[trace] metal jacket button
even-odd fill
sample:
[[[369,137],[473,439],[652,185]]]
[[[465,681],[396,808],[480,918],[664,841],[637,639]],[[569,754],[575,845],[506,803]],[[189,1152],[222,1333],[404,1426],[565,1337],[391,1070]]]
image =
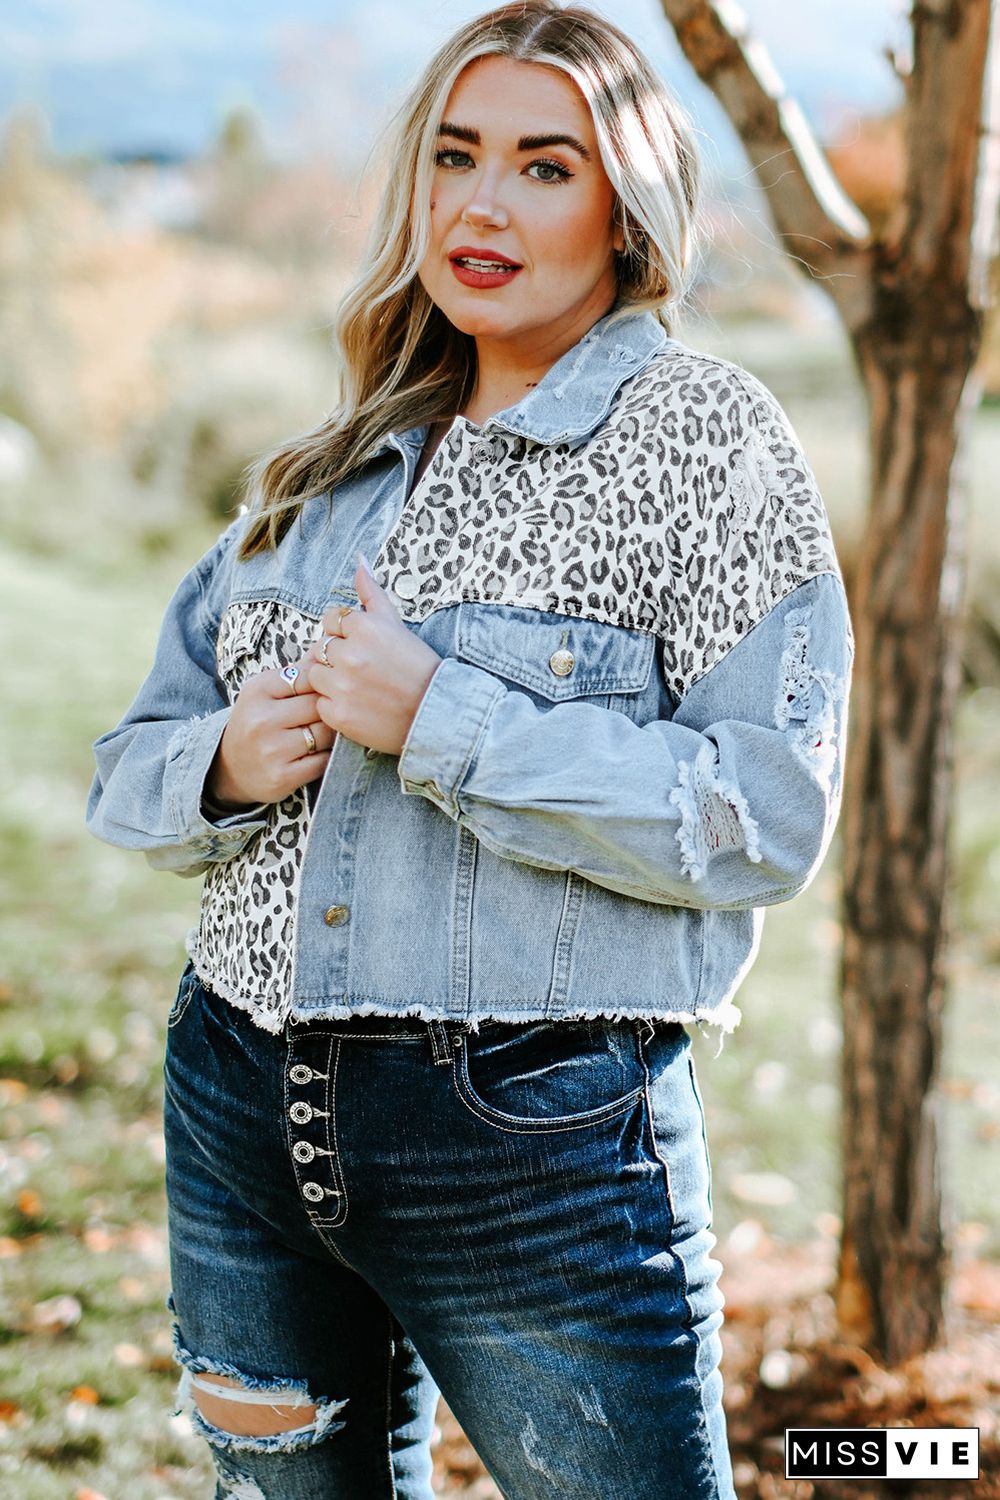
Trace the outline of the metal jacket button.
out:
[[[345,906],[332,906],[324,912],[324,921],[329,926],[341,925],[348,920],[349,909]]]
[[[414,598],[419,591],[419,581],[415,575],[408,573],[402,573],[393,584],[393,592],[403,599],[410,600]]]
[[[575,664],[575,658],[572,652],[566,649],[560,648],[553,653],[549,660],[550,669],[558,676],[565,676],[572,672]]]

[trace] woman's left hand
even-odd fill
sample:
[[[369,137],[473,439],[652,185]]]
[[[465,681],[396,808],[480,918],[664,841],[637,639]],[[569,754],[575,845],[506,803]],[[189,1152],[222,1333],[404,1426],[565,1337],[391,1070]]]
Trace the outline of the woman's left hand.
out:
[[[418,706],[442,657],[405,625],[389,597],[363,562],[359,562],[354,579],[362,609],[341,614],[341,607],[333,607],[323,615],[322,634],[334,637],[326,643],[327,666],[320,655],[321,640],[311,647],[306,658],[309,685],[318,695],[318,715],[328,726],[360,744],[394,755],[401,752]]]

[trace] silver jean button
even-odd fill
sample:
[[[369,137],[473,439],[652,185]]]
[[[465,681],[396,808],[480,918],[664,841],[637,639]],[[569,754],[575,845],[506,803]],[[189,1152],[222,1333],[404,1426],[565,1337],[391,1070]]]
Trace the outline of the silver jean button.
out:
[[[297,1101],[290,1106],[289,1112],[289,1116],[292,1121],[297,1124],[306,1124],[313,1118],[313,1109],[309,1104],[301,1101]]]
[[[312,1144],[306,1141],[299,1141],[294,1144],[292,1152],[294,1158],[298,1163],[306,1164],[310,1162],[315,1158],[316,1152]]]
[[[310,1082],[313,1076],[313,1071],[309,1066],[301,1064],[297,1064],[292,1066],[289,1072],[289,1078],[291,1082],[297,1085],[302,1085]]]
[[[325,1195],[324,1190],[320,1184],[311,1181],[305,1183],[302,1187],[302,1194],[308,1201],[315,1202],[321,1202]]]

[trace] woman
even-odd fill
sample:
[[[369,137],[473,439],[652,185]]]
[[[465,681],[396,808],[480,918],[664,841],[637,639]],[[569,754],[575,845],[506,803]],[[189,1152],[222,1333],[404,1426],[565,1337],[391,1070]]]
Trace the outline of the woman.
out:
[[[814,476],[777,401],[751,374],[667,336],[698,250],[698,164],[689,121],[627,37],[588,10],[526,0],[465,24],[426,68],[391,132],[387,184],[364,265],[339,314],[343,398],[328,422],[257,464],[248,508],[183,580],[167,611],[152,672],[120,725],[100,740],[88,819],[94,832],[183,875],[206,874],[201,917],[168,1021],[165,1116],[172,1294],[183,1398],[219,1469],[217,1496],[429,1500],[434,1409],[441,1391],[508,1500],[732,1500],[720,1370],[722,1309],[704,1123],[686,1022],[730,1032],[740,1016],[731,999],[757,948],[763,909],[802,890],[824,856],[837,813],[852,643],[843,587]]]

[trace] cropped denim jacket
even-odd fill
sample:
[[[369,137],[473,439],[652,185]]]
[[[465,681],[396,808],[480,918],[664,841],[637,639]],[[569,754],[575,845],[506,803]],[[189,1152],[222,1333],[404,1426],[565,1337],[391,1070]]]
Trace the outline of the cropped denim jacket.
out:
[[[458,416],[416,488],[412,477],[428,428],[391,432],[360,472],[308,503],[275,551],[237,562],[242,514],[181,581],[166,611],[152,669],[120,724],[97,740],[87,823],[97,837],[144,853],[154,867],[206,877],[200,923],[187,944],[199,974],[269,1031],[296,1020],[374,1013],[467,1021],[647,1016],[733,1030],[741,1016],[733,997],[759,946],[764,909],[804,890],[826,854],[839,807],[853,641],[844,587],[815,479],[787,417],[769,389],[738,364],[688,348],[647,312],[600,320],[521,401],[478,426]],[[360,550],[408,625],[442,656],[397,757],[338,736],[322,781],[280,803],[214,817],[202,789],[237,692],[249,674],[299,658],[333,603],[359,604],[352,580]]]

